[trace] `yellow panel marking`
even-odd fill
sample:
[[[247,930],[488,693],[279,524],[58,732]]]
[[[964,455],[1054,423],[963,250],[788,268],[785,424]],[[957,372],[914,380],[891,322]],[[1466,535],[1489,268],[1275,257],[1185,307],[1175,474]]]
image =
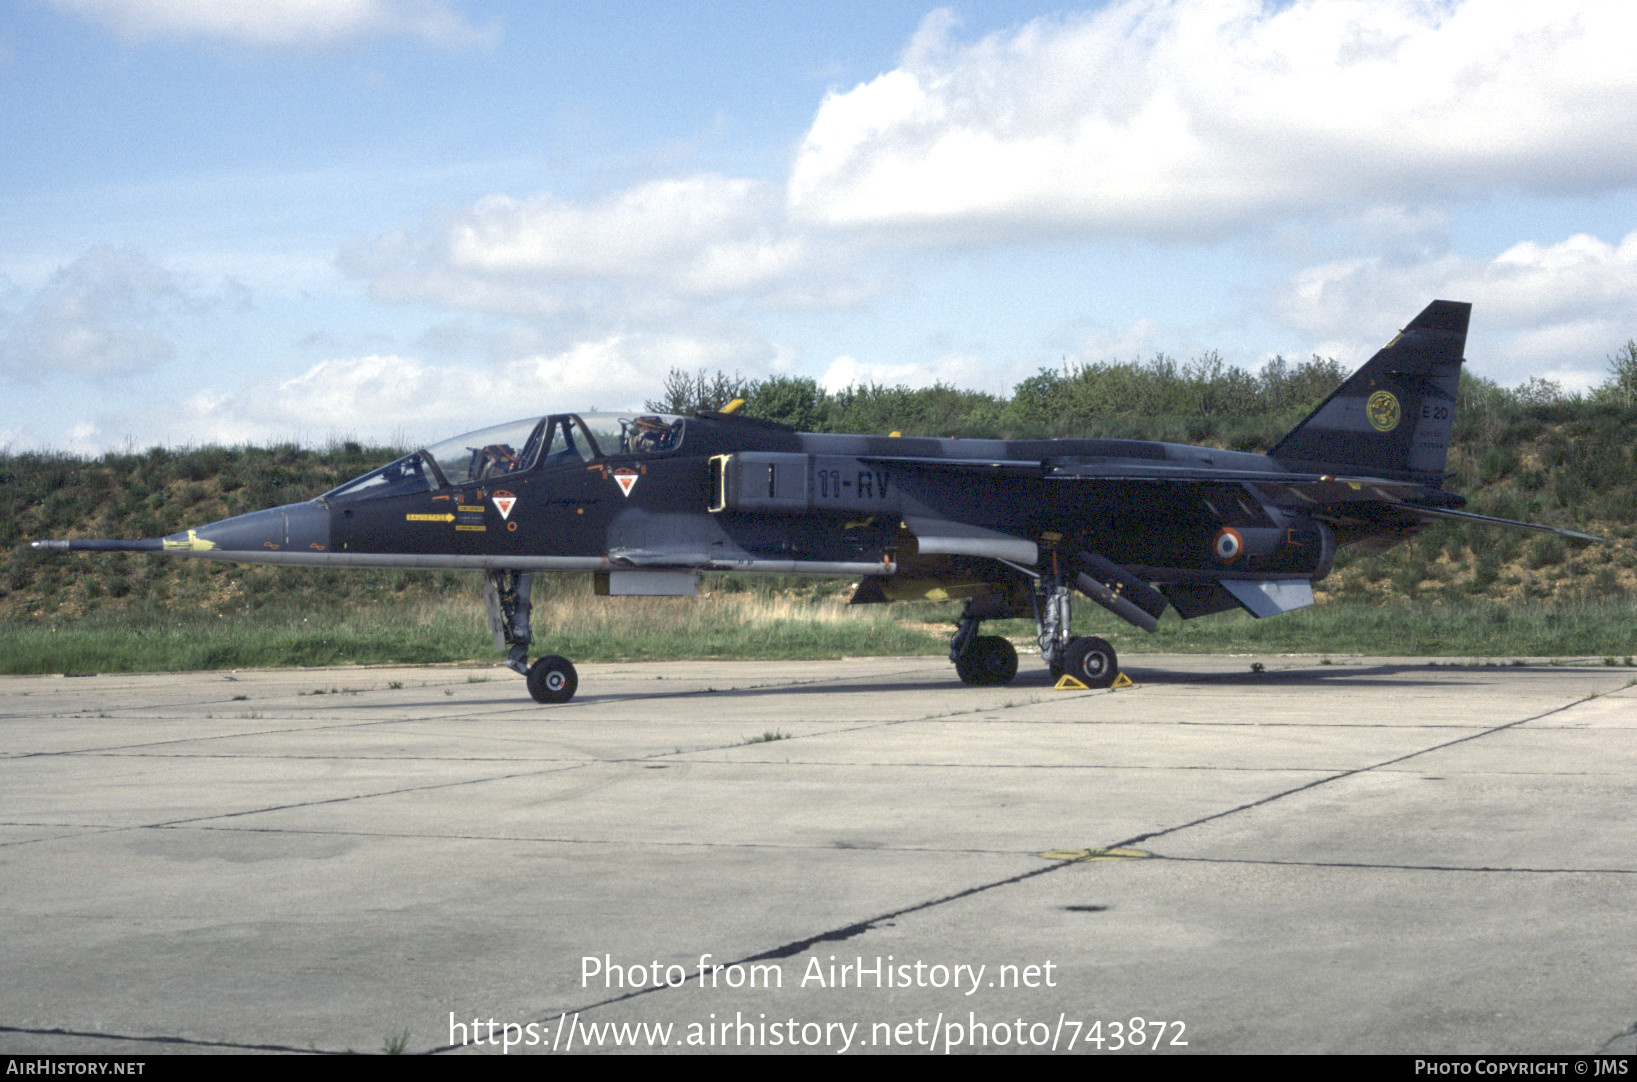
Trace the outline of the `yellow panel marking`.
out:
[[[1147,851],[1131,848],[1093,848],[1091,849],[1059,850],[1045,851],[1037,854],[1044,859],[1071,862],[1085,862],[1115,860],[1149,859],[1154,855]]]
[[[433,514],[422,514],[410,513],[405,516],[407,521],[444,522],[446,523],[455,521],[455,515],[449,513]]]
[[[465,505],[457,504],[457,511],[468,512],[483,512],[485,509],[483,505]]]
[[[456,525],[455,529],[459,531],[484,532],[487,528],[483,525]]]
[[[162,550],[167,551],[206,551],[213,550],[218,547],[215,543],[198,537],[196,529],[188,529],[186,541],[172,541],[166,540],[162,542]]]

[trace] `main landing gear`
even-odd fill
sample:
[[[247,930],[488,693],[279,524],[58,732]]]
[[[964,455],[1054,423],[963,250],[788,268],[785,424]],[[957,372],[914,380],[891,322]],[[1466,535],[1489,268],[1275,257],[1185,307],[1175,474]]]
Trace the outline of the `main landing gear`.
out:
[[[962,681],[974,685],[1001,685],[1009,683],[1014,679],[1018,668],[1018,657],[1015,649],[1007,639],[996,636],[979,636],[975,634],[979,622],[963,613],[961,626],[951,647],[950,656]]]
[[[1096,636],[1072,637],[1070,587],[1059,579],[1042,575],[1034,580],[1031,597],[1041,655],[1054,677],[1070,676],[1091,688],[1105,688],[1111,686],[1119,674],[1116,650],[1105,640]],[[1017,673],[1017,652],[1005,638],[978,635],[981,620],[1019,614],[1011,610],[1001,595],[992,594],[973,598],[967,602],[950,645],[950,657],[963,683],[975,685],[997,685],[1010,683]]]
[[[572,663],[562,656],[550,655],[540,657],[531,666],[526,658],[532,639],[530,623],[530,575],[521,572],[496,570],[489,572],[485,590],[485,602],[496,647],[507,651],[506,667],[525,676],[530,695],[539,703],[561,703],[569,701],[577,690],[577,673]]]

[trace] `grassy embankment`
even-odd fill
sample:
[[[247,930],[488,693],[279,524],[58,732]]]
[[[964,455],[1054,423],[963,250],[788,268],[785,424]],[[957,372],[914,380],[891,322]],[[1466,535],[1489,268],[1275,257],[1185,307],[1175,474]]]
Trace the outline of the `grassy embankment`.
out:
[[[392,456],[393,450],[348,444],[317,451],[286,447],[111,454],[92,460],[40,455],[0,456],[0,541],[7,562],[0,580],[0,672],[81,672],[375,662],[494,661],[475,574],[242,567],[143,555],[41,556],[18,547],[36,537],[151,536],[316,494]],[[1613,380],[1591,396],[1567,397],[1540,383],[1514,393],[1474,379],[1464,381],[1447,487],[1471,496],[1474,511],[1571,527],[1610,537],[1611,544],[1576,549],[1553,536],[1443,523],[1383,555],[1343,553],[1315,608],[1264,622],[1231,613],[1183,623],[1169,614],[1154,637],[1126,627],[1088,602],[1077,605],[1077,631],[1108,636],[1123,651],[1152,650],[1599,657],[1621,663],[1637,646],[1637,410],[1637,365],[1622,373],[1618,357]],[[999,436],[1105,434],[1264,450],[1335,383],[1337,367],[1318,360],[1253,377],[1204,358],[1194,363],[1090,366],[1031,377],[1010,400],[952,389],[864,388],[833,396],[800,379],[728,387],[697,380],[697,399],[668,406],[712,406],[727,389],[749,394],[749,411],[815,429]],[[939,653],[958,605],[846,608],[846,584],[708,576],[700,599],[592,598],[585,577],[539,577],[534,597],[539,648],[581,660],[694,657],[815,657],[875,653]],[[1033,629],[1014,621],[992,629],[1026,640]]]
[[[10,673],[138,671],[373,663],[500,662],[485,623],[477,576],[471,574],[457,597],[416,599],[307,613],[282,607],[246,612],[107,610],[59,620],[9,620],[0,625],[0,669]],[[585,575],[535,591],[536,651],[562,654],[576,661],[695,658],[816,658],[877,653],[899,655],[941,651],[942,641],[882,610],[862,612],[820,597],[808,598],[741,592],[698,598],[596,598]]]

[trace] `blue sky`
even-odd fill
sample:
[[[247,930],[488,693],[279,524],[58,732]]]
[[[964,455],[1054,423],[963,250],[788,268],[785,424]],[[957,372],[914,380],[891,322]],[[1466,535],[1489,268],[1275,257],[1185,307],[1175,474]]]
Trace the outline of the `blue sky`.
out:
[[[1474,301],[1471,369],[1511,385],[1537,375],[1580,389],[1603,381],[1609,356],[1637,332],[1637,67],[1628,63],[1637,10],[1614,2],[1133,0],[1071,9],[1007,3],[525,4],[419,0],[19,0],[0,12],[0,447],[66,450],[344,438],[422,442],[530,412],[635,406],[656,394],[669,368],[805,374],[827,383],[937,381],[1003,392],[1044,365],[1217,350],[1239,365],[1317,352],[1356,365],[1433,297]]]

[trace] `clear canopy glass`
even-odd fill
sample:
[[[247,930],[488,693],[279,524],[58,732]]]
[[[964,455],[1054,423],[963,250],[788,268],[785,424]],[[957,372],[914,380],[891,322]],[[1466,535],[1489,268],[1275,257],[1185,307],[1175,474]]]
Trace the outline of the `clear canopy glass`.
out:
[[[662,454],[676,451],[682,444],[686,420],[669,414],[595,413],[555,415],[509,422],[442,441],[365,474],[325,494],[324,499],[331,503],[419,492],[501,478],[545,466],[617,456]]]
[[[547,433],[547,419],[535,418],[495,426],[463,435],[430,446],[424,451],[436,464],[445,484],[456,485],[499,477],[529,469],[540,453],[542,439]]]

